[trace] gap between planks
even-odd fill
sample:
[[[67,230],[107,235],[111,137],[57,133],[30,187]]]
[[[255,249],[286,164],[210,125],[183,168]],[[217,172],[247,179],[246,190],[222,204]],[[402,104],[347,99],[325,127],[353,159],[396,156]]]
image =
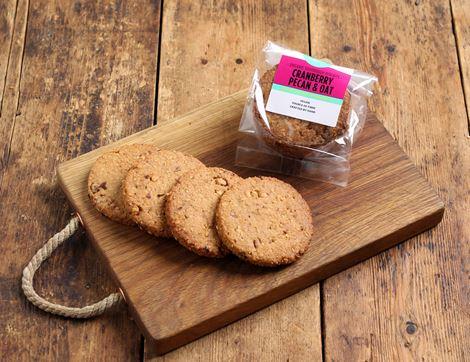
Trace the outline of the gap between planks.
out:
[[[470,62],[470,59],[465,59],[465,54],[461,54],[464,50],[465,44],[465,39],[462,39],[462,45],[460,37],[456,22],[455,16],[454,7],[451,0],[449,0],[449,4],[451,17],[451,26],[454,40],[457,59],[459,71],[459,75],[461,84],[464,101],[464,103],[467,119],[467,136],[470,136],[470,117],[469,110],[470,104],[468,104],[468,99],[470,96],[470,94],[467,93],[465,85],[465,81],[464,62],[466,67],[470,67],[470,64],[466,64],[466,62]],[[470,78],[466,81],[470,82]],[[465,36],[462,34],[462,38]]]
[[[21,82],[23,70],[23,65],[27,32],[27,26],[29,18],[29,10],[30,4],[29,0],[18,0],[15,5],[15,10],[12,27],[10,45],[8,53],[8,59],[6,68],[4,85],[0,107],[0,119],[5,118],[11,119],[11,123],[8,140],[6,147],[6,154],[2,155],[2,160],[3,166],[0,170],[0,191],[3,187],[3,175],[6,171],[9,165],[16,123],[16,119],[19,114],[18,110],[21,92]],[[21,39],[20,44],[20,49],[18,59],[12,59],[14,53],[15,41],[18,36]],[[5,96],[13,96],[12,105],[4,112]],[[26,9],[19,9],[25,11],[25,18],[18,18],[19,7],[25,4]],[[10,82],[14,83],[12,95],[7,93],[7,88],[9,88]],[[17,74],[10,74],[10,66],[17,64],[13,71],[17,70]]]
[[[3,85],[2,96],[0,102],[0,119],[2,115],[3,104],[5,97],[5,93],[7,86],[6,87],[7,78],[9,71],[10,61],[12,48],[13,44],[13,40],[15,32],[16,19],[17,15],[18,7],[18,1],[20,0],[17,0],[15,4],[14,11],[12,27],[8,52],[7,58],[7,62],[5,70],[4,81]]]
[[[156,74],[155,93],[154,106],[153,125],[157,125],[157,117],[159,89],[160,72],[161,56],[162,32],[163,34],[163,22],[164,4],[164,0],[160,0],[160,11],[159,28],[158,43],[158,47],[156,65]],[[142,353],[142,358],[144,358],[143,355]]]

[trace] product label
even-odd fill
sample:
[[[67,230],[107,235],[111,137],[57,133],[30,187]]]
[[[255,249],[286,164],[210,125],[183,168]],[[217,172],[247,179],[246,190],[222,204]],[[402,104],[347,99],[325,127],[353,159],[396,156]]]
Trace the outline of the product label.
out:
[[[351,77],[352,70],[332,65],[307,56],[301,59],[283,55],[276,71],[271,91],[267,103],[266,110],[275,113],[332,127],[336,126],[345,93]]]

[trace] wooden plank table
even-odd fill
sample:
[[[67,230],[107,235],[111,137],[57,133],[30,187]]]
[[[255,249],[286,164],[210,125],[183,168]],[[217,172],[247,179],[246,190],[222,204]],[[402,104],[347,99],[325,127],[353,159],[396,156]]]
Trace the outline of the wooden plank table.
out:
[[[3,247],[0,259],[0,355],[2,360],[143,360],[151,353],[123,307],[90,321],[75,321],[47,315],[27,303],[18,285],[21,270],[44,241],[67,222],[72,211],[56,184],[56,167],[59,163],[248,86],[257,53],[267,39],[377,75],[380,80],[370,106],[446,203],[445,219],[438,227],[287,299],[159,358],[172,361],[203,360],[266,360],[464,360],[470,353],[468,342],[470,336],[468,271],[470,227],[468,218],[470,203],[469,88],[470,4],[468,0],[434,1],[337,1],[319,0],[286,2],[281,0],[196,2],[192,1],[91,1],[3,0],[0,4],[0,238]],[[82,233],[54,254],[36,276],[36,288],[51,300],[77,306],[98,299],[115,289]]]

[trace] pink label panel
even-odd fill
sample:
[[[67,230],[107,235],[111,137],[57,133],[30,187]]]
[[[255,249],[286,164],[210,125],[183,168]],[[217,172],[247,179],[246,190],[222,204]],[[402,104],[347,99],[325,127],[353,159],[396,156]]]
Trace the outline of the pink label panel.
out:
[[[284,86],[334,98],[343,99],[346,89],[351,77],[350,75],[328,67],[317,67],[310,64],[304,60],[283,55],[276,71],[274,79],[274,83]]]

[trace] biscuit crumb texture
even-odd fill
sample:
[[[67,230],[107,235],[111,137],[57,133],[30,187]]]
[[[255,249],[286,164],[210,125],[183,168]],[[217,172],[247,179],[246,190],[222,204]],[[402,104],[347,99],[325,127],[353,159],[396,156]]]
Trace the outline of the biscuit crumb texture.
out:
[[[219,236],[226,247],[237,256],[253,264],[264,266],[276,266],[292,263],[307,251],[313,234],[312,217],[310,207],[298,192],[290,185],[275,178],[267,177],[252,177],[243,180],[227,190],[221,198],[216,213],[216,224]]]
[[[120,190],[122,182],[128,171],[136,163],[150,154],[150,153],[158,151],[158,148],[152,145],[140,144],[127,145],[101,155],[95,162],[90,171],[88,179],[88,194],[92,203],[97,210],[109,218],[117,222],[127,225],[133,225],[134,223],[127,211],[123,203]]]
[[[220,198],[228,188],[243,179],[232,172],[221,168],[211,167],[192,170],[183,175],[171,190],[166,203],[166,216],[172,235],[186,248],[202,256],[219,258],[225,256],[228,252],[217,235],[215,224],[215,211]]]
[[[171,189],[180,177],[185,173],[193,169],[200,167],[205,167],[203,163],[194,157],[179,152],[167,150],[161,150],[152,154],[129,171],[122,184],[122,193],[125,206],[134,222],[149,233],[156,236],[166,237],[170,237],[171,233],[166,222],[165,207],[167,196]]]

